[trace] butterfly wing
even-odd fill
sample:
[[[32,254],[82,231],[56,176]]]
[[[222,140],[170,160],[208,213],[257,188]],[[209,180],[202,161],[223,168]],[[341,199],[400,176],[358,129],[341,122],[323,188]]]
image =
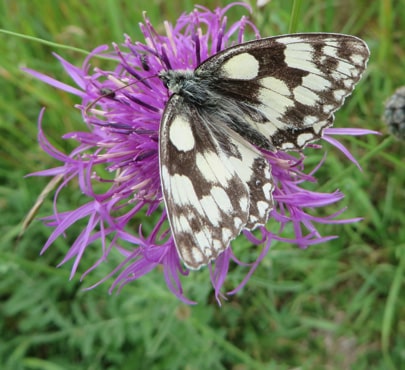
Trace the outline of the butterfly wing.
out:
[[[254,146],[266,149],[298,150],[321,137],[323,130],[333,124],[333,114],[343,103],[346,96],[350,94],[365,68],[369,54],[368,49],[364,42],[355,37],[335,34],[295,34],[257,40],[232,47],[209,58],[194,71],[164,71],[159,76],[173,94],[167,105],[161,122],[159,147],[160,173],[164,199],[173,236],[179,255],[189,268],[197,269],[215,259],[243,229],[251,229],[266,223],[269,213],[273,206],[272,197],[273,187],[270,165],[264,156]]]
[[[334,120],[333,113],[343,104],[344,100],[352,91],[365,69],[369,54],[368,46],[361,40],[353,36],[323,33],[293,34],[255,40],[229,48],[209,58],[196,69],[195,74],[202,77],[209,76],[210,80],[216,82],[209,87],[217,94],[231,99],[236,102],[244,121],[270,141],[268,147],[285,150],[292,149],[301,149],[311,142],[320,138],[324,129],[332,125]],[[263,146],[260,141],[247,137],[254,145]],[[246,132],[245,127],[240,133]]]
[[[165,109],[160,130],[159,157],[163,195],[173,236],[179,254],[188,268],[197,269],[215,259],[244,228],[251,229],[266,222],[272,206],[272,194],[273,188],[269,163],[257,149],[221,122],[215,122],[219,116],[210,116],[209,112],[201,113],[195,106],[186,101],[179,95],[175,94],[170,99]]]

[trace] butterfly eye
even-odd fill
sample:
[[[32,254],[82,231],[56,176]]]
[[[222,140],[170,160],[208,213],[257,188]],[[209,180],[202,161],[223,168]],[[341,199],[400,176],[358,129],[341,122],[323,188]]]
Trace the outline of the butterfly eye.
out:
[[[168,87],[168,86],[170,79],[169,77],[165,71],[163,71],[158,74],[159,79],[162,81],[162,82],[167,89]]]

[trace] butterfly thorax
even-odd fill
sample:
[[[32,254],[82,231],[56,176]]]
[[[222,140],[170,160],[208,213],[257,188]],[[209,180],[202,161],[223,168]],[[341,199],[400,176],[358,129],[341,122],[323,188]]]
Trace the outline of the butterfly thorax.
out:
[[[272,150],[273,146],[267,138],[247,123],[245,118],[250,114],[255,114],[257,119],[262,119],[260,112],[253,108],[249,109],[243,102],[235,99],[229,99],[221,90],[221,86],[225,83],[212,76],[202,71],[182,70],[169,70],[160,72],[159,77],[169,91],[183,98],[183,109],[189,109],[193,107],[194,112],[198,114],[200,119],[204,120],[204,123],[216,131],[221,129],[219,123],[227,126],[253,144],[264,149]]]
[[[195,105],[208,107],[217,105],[218,97],[210,85],[212,84],[212,80],[208,79],[204,76],[197,75],[193,70],[169,70],[167,71],[163,71],[159,73],[159,77],[170,92],[181,96],[190,103]]]

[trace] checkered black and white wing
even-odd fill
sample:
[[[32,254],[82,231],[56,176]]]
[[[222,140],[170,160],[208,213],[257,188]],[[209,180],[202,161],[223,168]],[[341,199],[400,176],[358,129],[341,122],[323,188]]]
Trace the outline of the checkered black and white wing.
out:
[[[273,204],[272,199],[273,184],[271,180],[271,168],[264,156],[248,142],[219,121],[216,114],[211,115],[209,110],[201,114],[196,107],[175,93],[170,99],[166,106],[161,124],[159,149],[160,171],[163,195],[174,241],[179,255],[188,268],[197,269],[213,260],[228,247],[230,242],[239,235],[244,228],[253,229],[257,226],[265,224]]]
[[[161,123],[159,141],[160,171],[163,195],[173,236],[179,255],[188,267],[197,269],[215,259],[243,229],[253,230],[256,226],[265,224],[273,205],[272,197],[273,187],[270,165],[258,148],[268,150],[299,150],[322,136],[324,129],[332,125],[334,118],[333,114],[342,104],[362,75],[369,56],[369,51],[364,41],[352,36],[322,33],[318,34],[294,34],[256,40],[235,46],[213,55],[194,70],[166,70],[159,73],[159,77],[172,95],[165,109]]]
[[[203,62],[194,72],[196,76],[208,77],[211,82],[210,89],[218,95],[235,101],[244,121],[249,124],[256,137],[245,133],[245,137],[256,145],[269,149],[274,148],[284,150],[304,148],[307,144],[320,138],[324,129],[332,125],[334,119],[333,114],[343,103],[361,77],[369,57],[369,51],[367,45],[357,37],[339,34],[316,33],[286,35],[255,40],[226,49]],[[245,127],[233,127],[242,135],[249,130]],[[257,132],[261,133],[267,140],[257,139]]]

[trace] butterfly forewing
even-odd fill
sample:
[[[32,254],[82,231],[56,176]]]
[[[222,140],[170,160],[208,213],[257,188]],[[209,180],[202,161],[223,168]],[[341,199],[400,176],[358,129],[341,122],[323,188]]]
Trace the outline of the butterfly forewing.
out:
[[[324,129],[333,123],[333,113],[343,104],[344,100],[352,91],[364,71],[369,55],[367,45],[361,40],[353,36],[321,33],[323,34],[297,34],[266,38],[245,43],[225,50],[208,59],[197,68],[195,73],[202,76],[209,75],[221,81],[212,87],[219,95],[231,96],[238,101],[240,108],[244,110],[245,120],[266,137],[277,150],[301,149],[311,142],[320,138]],[[261,119],[254,118],[260,115]]]
[[[333,124],[333,112],[337,110],[354,88],[365,68],[369,54],[366,44],[356,37],[337,34],[294,34],[256,40],[229,48],[209,58],[193,71],[163,71],[159,76],[173,94],[165,109],[161,123],[159,148],[160,170],[163,195],[174,240],[180,257],[189,268],[197,269],[215,259],[243,229],[251,230],[266,223],[273,204],[272,198],[273,186],[270,166],[266,157],[259,149],[272,150],[299,150],[322,136],[323,130]]]

